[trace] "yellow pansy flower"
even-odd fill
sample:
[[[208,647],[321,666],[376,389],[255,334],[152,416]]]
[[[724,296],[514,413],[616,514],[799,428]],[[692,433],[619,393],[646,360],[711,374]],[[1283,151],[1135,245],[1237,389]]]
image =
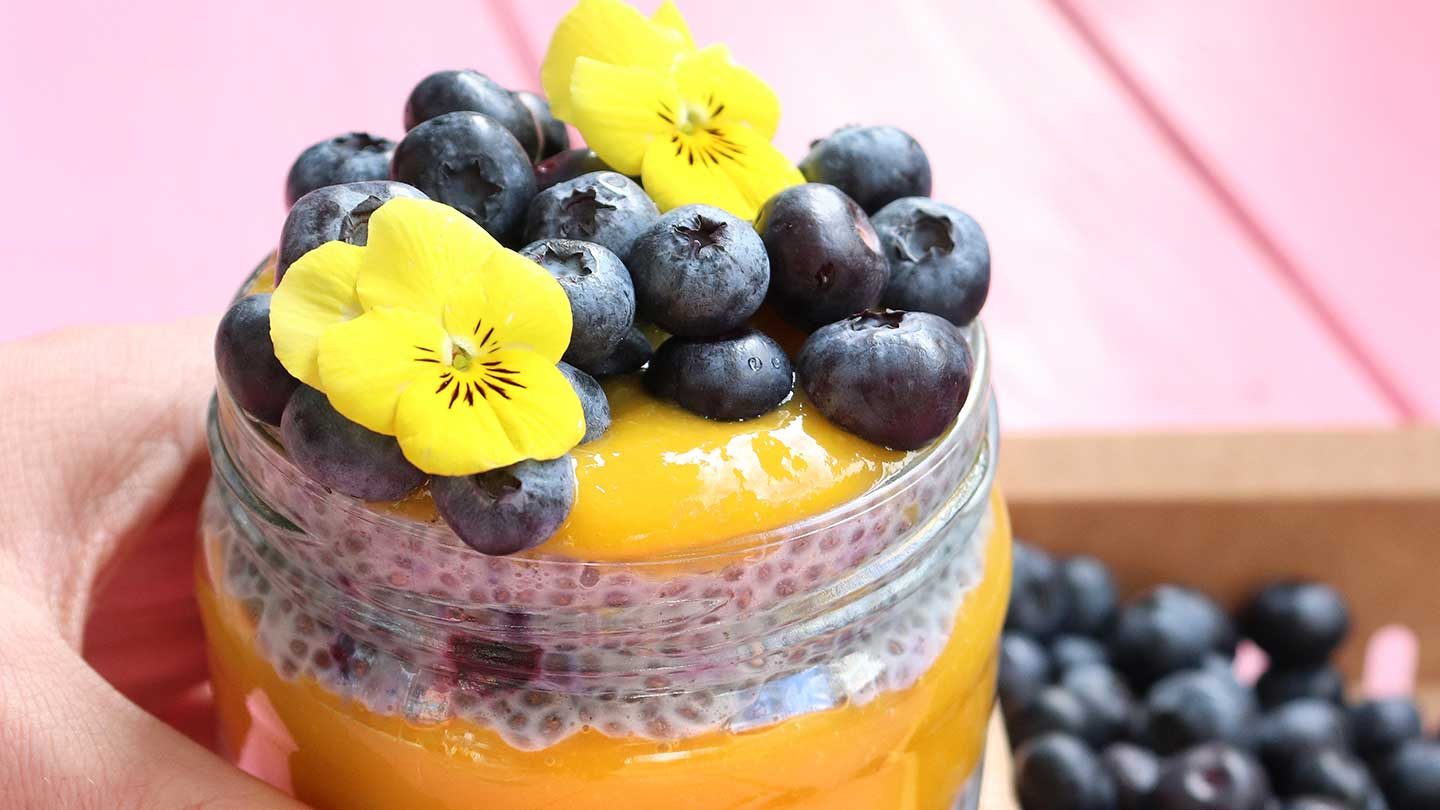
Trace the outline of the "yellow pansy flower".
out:
[[[752,221],[761,205],[778,191],[805,181],[795,166],[771,144],[779,119],[779,104],[773,92],[760,78],[733,63],[727,48],[718,44],[697,50],[684,19],[668,0],[651,19],[619,0],[581,0],[557,25],[542,68],[542,82],[556,116],[573,123],[600,158],[620,173],[637,175],[662,211],[695,202],[713,205]]]
[[[330,242],[306,254],[291,266],[272,295],[271,332],[277,358],[297,379],[324,392],[339,413],[370,430],[396,437],[407,459],[427,473],[450,476],[469,475],[531,459],[558,458],[578,444],[584,432],[583,412],[577,395],[556,365],[571,341],[571,307],[561,286],[541,266],[498,244],[486,231],[455,209],[432,201],[401,198],[388,201],[371,215],[367,247]]]

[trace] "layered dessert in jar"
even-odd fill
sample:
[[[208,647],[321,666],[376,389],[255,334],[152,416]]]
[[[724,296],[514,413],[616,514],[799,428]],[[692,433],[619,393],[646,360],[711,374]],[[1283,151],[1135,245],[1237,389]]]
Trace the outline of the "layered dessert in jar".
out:
[[[541,76],[547,97],[507,91],[473,70],[437,72],[417,85],[405,107],[406,136],[398,144],[356,133],[316,144],[291,167],[289,211],[276,253],[251,275],[216,333],[219,384],[209,428],[215,472],[202,521],[199,584],[224,749],[238,764],[317,808],[816,810],[944,810],[973,807],[1009,584],[1009,525],[993,480],[998,449],[988,346],[977,318],[989,287],[989,249],[975,220],[930,196],[929,162],[915,140],[893,127],[847,127],[817,142],[798,168],[770,145],[780,109],[771,91],[719,46],[700,47],[672,4],[648,17],[616,0],[583,0],[559,22]],[[571,149],[565,122],[575,125],[587,147]]]

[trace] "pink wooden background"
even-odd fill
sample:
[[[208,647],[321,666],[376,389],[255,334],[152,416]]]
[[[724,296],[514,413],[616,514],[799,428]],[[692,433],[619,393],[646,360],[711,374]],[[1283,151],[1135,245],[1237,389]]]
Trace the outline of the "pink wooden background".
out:
[[[1220,0],[1204,4],[1125,0],[910,0],[889,4],[816,0],[681,0],[701,41],[722,41],[777,88],[785,108],[780,144],[798,159],[809,140],[847,122],[895,123],[916,134],[932,154],[939,196],[976,214],[991,236],[996,278],[987,317],[997,348],[1005,418],[1012,429],[1392,424],[1440,418],[1440,224],[1440,108],[1433,102],[1440,75],[1440,4],[1419,0],[1366,4],[1334,0]],[[76,323],[151,320],[218,311],[241,276],[272,244],[283,217],[281,187],[290,159],[309,142],[352,128],[400,136],[400,110],[409,86],[430,70],[471,65],[514,87],[534,87],[548,31],[569,2],[431,0],[403,6],[377,0],[39,3],[0,0],[0,148],[6,176],[0,202],[0,340]]]

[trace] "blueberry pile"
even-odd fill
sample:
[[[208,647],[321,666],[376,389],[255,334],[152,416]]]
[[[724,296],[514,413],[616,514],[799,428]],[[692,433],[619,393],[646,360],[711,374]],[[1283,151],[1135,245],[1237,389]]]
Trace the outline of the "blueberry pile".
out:
[[[365,246],[370,215],[392,198],[427,198],[452,206],[551,273],[568,294],[574,330],[562,367],[585,405],[588,442],[605,433],[611,417],[601,379],[639,373],[648,392],[712,420],[743,420],[766,414],[792,397],[797,381],[820,412],[850,432],[895,449],[917,449],[946,431],[968,398],[974,361],[962,329],[979,314],[989,288],[989,244],[972,217],[932,199],[929,158],[912,136],[892,127],[846,127],[815,143],[800,167],[809,183],[785,189],[764,205],[755,223],[703,204],[661,212],[636,179],[614,172],[587,148],[572,148],[566,128],[537,94],[510,91],[473,69],[427,75],[411,92],[404,106],[405,135],[396,142],[359,132],[341,135],[304,149],[290,170],[285,194],[290,205],[277,250],[276,281],[305,253],[333,240]],[[346,422],[319,393],[299,385],[274,359],[269,337],[269,297],[257,294],[235,304],[216,336],[217,367],[236,404],[257,420],[279,428],[296,466],[329,489],[367,500],[399,499],[426,482],[390,439]],[[461,537],[487,553],[507,553],[541,543],[569,511],[574,487],[556,465],[536,464],[452,482],[429,482],[440,513]],[[794,355],[754,324],[784,321],[808,337]],[[779,320],[755,317],[772,310]]]
[[[1341,595],[1322,583],[1290,581],[1267,585],[1234,619],[1202,593],[1175,585],[1160,585],[1122,605],[1107,567],[1089,556],[1057,559],[1034,547],[1017,542],[1012,595],[1000,655],[999,696],[1015,755],[1017,792],[1026,810],[1440,810],[1440,740],[1426,740],[1415,701],[1396,698],[1347,702],[1342,677],[1329,661],[1349,630],[1349,611]],[[1242,636],[1265,650],[1270,666],[1253,689],[1234,676],[1234,652]]]

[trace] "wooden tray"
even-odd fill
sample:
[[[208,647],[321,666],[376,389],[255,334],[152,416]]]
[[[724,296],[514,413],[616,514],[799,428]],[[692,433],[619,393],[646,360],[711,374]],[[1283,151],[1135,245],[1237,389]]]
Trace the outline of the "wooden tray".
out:
[[[1017,536],[1060,554],[1090,553],[1109,563],[1127,595],[1159,582],[1178,582],[1201,589],[1232,607],[1262,584],[1285,575],[1312,578],[1336,585],[1351,602],[1353,630],[1338,659],[1349,676],[1358,676],[1364,640],[1383,625],[1406,624],[1419,636],[1422,694],[1429,699],[1440,693],[1440,514],[1440,429],[1421,428],[1380,432],[1212,434],[1116,436],[1008,437],[1001,451],[1000,482],[1008,498]],[[1015,808],[1003,729],[994,722],[981,807],[986,810]]]

